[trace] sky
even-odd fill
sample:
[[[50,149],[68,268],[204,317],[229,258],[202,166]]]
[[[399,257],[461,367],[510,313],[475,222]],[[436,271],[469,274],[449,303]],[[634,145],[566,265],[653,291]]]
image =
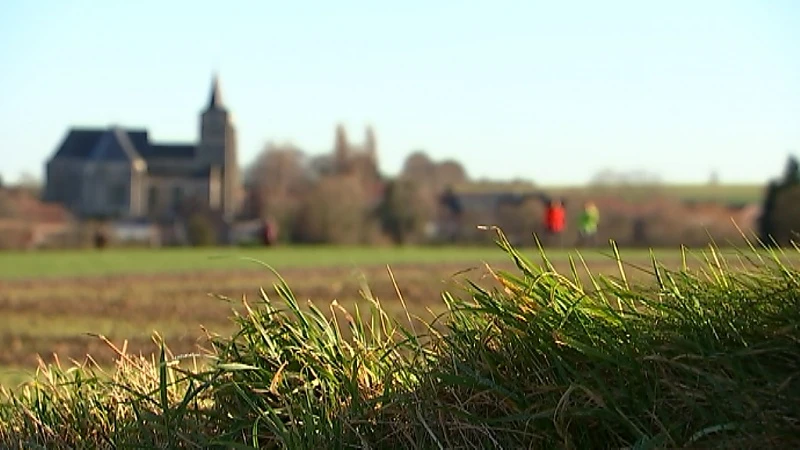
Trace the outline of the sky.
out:
[[[375,128],[381,167],[388,176],[398,172],[410,151],[423,150],[437,160],[458,159],[472,178],[525,178],[542,185],[587,183],[599,170],[646,170],[671,183],[706,182],[714,171],[723,183],[761,183],[781,172],[788,154],[800,153],[800,6],[795,0],[545,1],[408,0],[403,2],[335,1],[173,1],[4,0],[0,7],[0,174],[9,182],[26,173],[43,179],[44,165],[72,126],[147,128],[156,141],[193,142],[198,138],[199,114],[207,102],[213,73],[219,74],[224,102],[235,118],[241,166],[250,163],[268,141],[293,143],[312,155],[332,150],[336,124],[344,124],[351,142],[362,142],[367,124]]]

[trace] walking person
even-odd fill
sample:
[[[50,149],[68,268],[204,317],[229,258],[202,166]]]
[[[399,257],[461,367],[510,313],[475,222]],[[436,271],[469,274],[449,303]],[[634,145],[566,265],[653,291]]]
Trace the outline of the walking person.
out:
[[[99,249],[103,249],[105,248],[107,244],[108,238],[106,234],[103,230],[97,230],[95,233],[94,238],[94,242],[95,248]]]
[[[545,226],[549,236],[557,240],[559,247],[563,246],[562,236],[566,225],[566,213],[563,201],[556,199],[550,199],[545,211]]]
[[[582,245],[589,245],[594,244],[600,219],[599,211],[596,205],[592,201],[588,201],[584,204],[584,208],[580,216],[579,223],[579,237]]]
[[[270,219],[266,219],[263,223],[262,228],[262,242],[264,246],[272,246],[276,244],[277,238],[277,225],[274,220]]]

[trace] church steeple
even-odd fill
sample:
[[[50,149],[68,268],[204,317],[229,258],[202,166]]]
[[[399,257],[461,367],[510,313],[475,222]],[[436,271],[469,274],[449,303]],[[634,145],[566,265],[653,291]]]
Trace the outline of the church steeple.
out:
[[[220,202],[213,208],[219,208],[227,219],[235,217],[238,207],[239,178],[237,156],[237,147],[235,127],[232,122],[230,113],[223,103],[219,83],[219,76],[214,73],[210,95],[207,107],[201,114],[200,123],[200,139],[196,152],[196,162],[201,169],[219,173],[220,178],[216,187],[209,185],[209,189],[218,189]]]
[[[210,98],[207,110],[225,110],[225,108],[222,101],[222,97],[219,85],[219,75],[215,72],[213,76]]]

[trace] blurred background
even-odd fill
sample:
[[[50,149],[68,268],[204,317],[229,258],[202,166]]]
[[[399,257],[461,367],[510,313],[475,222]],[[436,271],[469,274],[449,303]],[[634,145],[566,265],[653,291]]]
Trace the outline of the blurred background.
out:
[[[783,201],[769,196],[768,182],[775,177],[790,183],[800,132],[800,65],[797,24],[800,8],[791,1],[681,1],[658,5],[629,1],[552,4],[548,2],[409,2],[393,7],[353,1],[307,5],[267,2],[140,2],[135,4],[43,1],[3,3],[0,24],[3,100],[0,104],[0,130],[4,140],[0,205],[3,249],[90,245],[101,228],[109,241],[144,241],[149,245],[228,244],[262,240],[265,221],[275,242],[360,244],[492,241],[474,228],[476,223],[500,224],[521,244],[544,226],[544,196],[566,199],[567,225],[576,223],[586,200],[593,200],[604,218],[594,241],[604,245],[609,237],[625,245],[699,245],[709,238],[736,239],[732,218],[743,228],[758,231],[758,217]],[[767,227],[785,241],[790,218],[769,218]],[[561,245],[577,242],[579,228],[567,226]]]

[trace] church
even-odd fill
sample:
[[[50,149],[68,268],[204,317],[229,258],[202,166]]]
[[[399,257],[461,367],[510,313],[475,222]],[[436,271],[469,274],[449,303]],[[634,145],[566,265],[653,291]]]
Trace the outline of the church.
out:
[[[79,218],[167,220],[175,216],[184,202],[191,201],[204,206],[226,221],[233,221],[239,211],[242,195],[237,157],[236,131],[230,113],[223,102],[218,77],[214,75],[207,105],[200,114],[198,143],[165,143],[152,141],[146,129],[128,129],[115,126],[107,128],[71,128],[46,164],[46,183],[43,195],[45,201],[59,203]]]

